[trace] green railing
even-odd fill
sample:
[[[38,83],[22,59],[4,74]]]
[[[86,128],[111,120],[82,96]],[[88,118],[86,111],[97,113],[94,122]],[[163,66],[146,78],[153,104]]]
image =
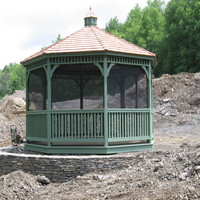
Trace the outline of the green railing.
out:
[[[35,141],[48,141],[54,143],[58,142],[59,143],[91,143],[89,142],[98,143],[105,143],[106,139],[108,139],[108,142],[117,142],[143,140],[151,140],[151,129],[150,125],[151,115],[150,109],[125,109],[121,110],[113,109],[108,109],[107,122],[106,120],[107,127],[104,127],[104,117],[105,115],[104,110],[80,110],[50,111],[51,126],[48,130],[52,130],[48,136],[47,129],[48,125],[47,121],[48,111],[32,111],[27,113],[27,139]]]
[[[139,110],[121,110],[123,111],[115,110],[109,111],[108,116],[108,137],[110,142],[113,141],[122,141],[150,139],[151,135],[150,124],[150,114],[151,114],[150,110],[145,109],[141,110],[137,109]]]
[[[77,111],[56,111],[51,113],[51,119],[52,129],[51,138],[55,142],[93,142],[91,141],[99,142],[103,142],[104,140],[104,123],[103,118],[104,120],[104,115],[103,110],[79,110],[81,111],[75,110]]]

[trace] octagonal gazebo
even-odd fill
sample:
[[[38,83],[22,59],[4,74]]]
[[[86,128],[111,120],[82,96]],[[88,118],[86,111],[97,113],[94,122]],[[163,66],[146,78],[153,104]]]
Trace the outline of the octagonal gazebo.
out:
[[[27,77],[27,89],[26,136],[27,142],[25,145],[25,149],[52,154],[54,153],[85,154],[106,154],[151,149],[153,145],[152,120],[152,67],[155,63],[155,54],[117,37],[112,35],[97,27],[97,19],[90,9],[85,18],[85,27],[60,41],[44,49],[21,62],[26,67]]]

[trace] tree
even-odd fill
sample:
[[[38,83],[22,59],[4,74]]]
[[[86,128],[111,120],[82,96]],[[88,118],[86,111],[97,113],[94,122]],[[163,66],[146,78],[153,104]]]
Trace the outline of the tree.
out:
[[[11,92],[9,85],[9,80],[8,82],[9,78],[9,74],[7,73],[3,73],[1,70],[0,72],[0,99],[6,95],[6,94],[10,94]]]
[[[62,40],[61,35],[62,34],[58,34],[58,35],[55,41],[53,40],[52,39],[52,44],[56,43],[57,42]]]
[[[119,21],[117,17],[113,18],[111,18],[109,22],[106,24],[106,28],[105,29],[106,31],[111,33],[112,34],[122,38],[124,37],[123,28],[123,26]]]
[[[143,9],[136,5],[129,13],[125,23],[121,24],[117,18],[111,19],[106,26],[106,30],[113,34],[114,34],[128,41],[146,49],[153,52],[157,55],[159,67],[155,68],[157,69],[156,74],[160,74],[162,63],[163,61],[161,56],[163,51],[163,41],[165,37],[165,22],[164,11],[165,5],[163,1],[159,0],[155,0],[151,1],[149,0],[147,6]]]
[[[26,78],[25,68],[20,64],[13,63],[9,63],[11,64],[5,66],[4,68],[0,73],[0,96],[2,97],[7,94],[11,94],[16,90],[21,90],[25,88]]]
[[[183,71],[190,72],[195,72],[200,70],[199,64],[200,62],[200,55],[199,51],[200,47],[200,26],[199,22],[200,18],[200,4],[199,0],[171,0],[167,5],[165,14],[166,20],[166,28],[167,36],[165,44],[166,44],[167,59],[166,63],[168,66],[168,72],[172,74],[173,73],[178,73]]]

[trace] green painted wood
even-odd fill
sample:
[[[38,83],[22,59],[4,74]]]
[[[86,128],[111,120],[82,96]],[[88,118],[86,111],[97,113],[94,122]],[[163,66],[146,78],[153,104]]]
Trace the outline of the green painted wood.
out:
[[[53,124],[52,135],[51,139],[58,139],[62,138],[62,135],[65,135],[65,139],[74,138],[78,140],[84,138],[92,139],[91,138],[95,139],[104,138],[103,129],[103,124],[99,124],[103,122],[103,111],[100,112],[102,113],[94,112],[93,114],[91,110],[90,113],[85,112],[82,109],[82,113],[78,112],[79,113],[67,113],[67,110],[65,114],[64,113],[60,114],[60,112],[55,113],[54,111],[51,115],[52,120],[51,120]],[[64,129],[64,124],[68,124],[68,126]],[[65,119],[67,121],[62,121]]]
[[[27,114],[26,119],[26,126],[27,130],[26,135],[28,141],[29,137],[48,138],[47,137],[47,115],[45,113],[41,113],[40,111],[40,114],[36,114],[36,113],[29,115],[31,114]]]
[[[51,145],[50,141],[51,137],[51,112],[50,114],[51,108],[51,70],[50,61],[48,58],[47,63],[47,103],[48,101],[47,105],[48,103],[47,112],[47,141],[49,148]]]
[[[127,137],[113,138],[109,138],[108,140],[109,144],[111,142],[120,142],[118,143],[123,142],[128,142],[133,141],[131,142],[138,141],[138,143],[142,143],[142,141],[146,141],[151,139],[151,137],[149,136],[142,136],[140,137]]]
[[[152,99],[153,101],[152,84],[152,71],[151,62],[149,65],[149,77],[148,88],[148,92],[149,96],[148,94],[149,100],[149,107],[151,110],[149,121],[149,128],[151,135],[151,141],[155,140],[153,138],[153,103]]]
[[[153,146],[153,143],[145,143],[143,144],[139,144],[123,145],[119,145],[106,147],[102,146],[53,146],[51,147],[39,145],[30,144],[26,144],[26,146],[25,146],[27,150],[40,152],[48,154],[92,154],[109,154],[127,152],[138,151],[151,150]]]
[[[127,113],[126,111],[120,111],[116,112],[109,111],[108,114],[108,119],[109,125],[108,127],[109,139],[112,138],[116,138],[133,137],[131,138],[138,137],[142,137],[146,136],[151,137],[151,131],[148,129],[149,125],[149,121],[151,113],[150,113],[147,109],[145,113],[144,110],[141,113],[132,111],[132,112]]]
[[[104,56],[103,65],[104,86],[104,133],[105,141],[104,146],[107,147],[108,147],[108,104],[107,106],[108,98],[107,83],[108,67],[107,56]]]
[[[146,56],[140,56],[129,54],[103,51],[101,52],[83,52],[75,53],[61,54],[63,53],[58,54],[54,54],[42,55],[23,63],[24,66],[28,69],[29,69],[40,66],[47,63],[47,59],[50,58],[50,64],[54,65],[55,64],[64,64],[69,63],[67,64],[78,63],[76,64],[86,63],[103,62],[104,58],[103,59],[104,55],[108,55],[108,62],[111,62],[120,64],[135,65],[139,66],[144,65],[149,65],[150,62],[154,64],[154,58]],[[121,57],[119,58],[116,57]]]
[[[46,141],[46,137],[44,138],[40,137],[36,137],[28,136],[28,138],[26,138],[27,140],[32,142],[32,141],[36,142],[34,141],[38,142],[42,142],[46,143],[47,139]]]

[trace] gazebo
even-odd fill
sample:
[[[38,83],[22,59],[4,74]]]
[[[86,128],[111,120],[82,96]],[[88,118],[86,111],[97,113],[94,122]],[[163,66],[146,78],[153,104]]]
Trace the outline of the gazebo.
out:
[[[153,145],[152,120],[153,116],[152,107],[152,68],[155,64],[156,59],[156,55],[146,50],[113,35],[97,27],[97,18],[90,9],[85,18],[85,27],[60,41],[48,47],[29,57],[21,62],[26,69],[27,76],[26,95],[27,110],[26,113],[26,136],[27,142],[24,147],[29,150],[51,154],[108,154],[151,149]]]

